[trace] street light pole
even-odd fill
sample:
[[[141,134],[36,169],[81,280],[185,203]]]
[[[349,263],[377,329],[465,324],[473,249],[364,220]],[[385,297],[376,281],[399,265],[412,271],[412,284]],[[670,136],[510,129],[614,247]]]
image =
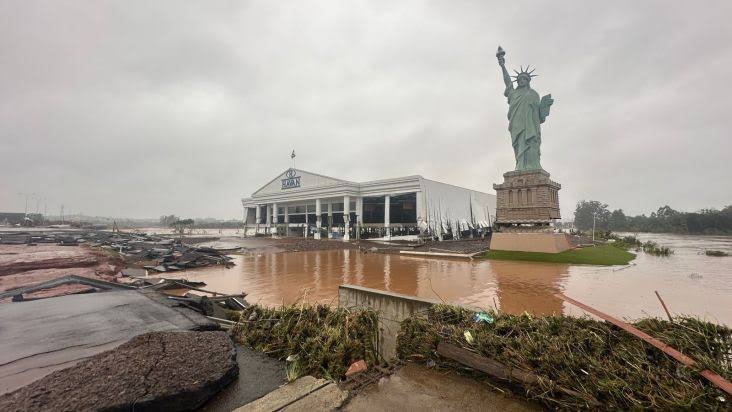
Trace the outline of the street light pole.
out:
[[[28,193],[22,192],[24,193],[18,193],[19,195],[24,196],[25,196],[25,208],[24,212],[26,218],[28,214],[28,201],[29,197],[31,197],[35,196],[35,193]]]
[[[595,245],[595,225],[596,217],[596,213],[597,212],[593,213],[593,227],[592,238],[593,248]]]

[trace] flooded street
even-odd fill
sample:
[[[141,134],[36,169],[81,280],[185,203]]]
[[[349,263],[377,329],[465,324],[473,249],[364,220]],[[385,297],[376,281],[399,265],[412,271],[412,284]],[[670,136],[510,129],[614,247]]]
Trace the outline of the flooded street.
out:
[[[338,286],[342,284],[352,284],[415,296],[486,308],[496,305],[502,310],[517,314],[526,311],[538,314],[582,314],[580,310],[564,303],[553,294],[561,292],[608,313],[622,317],[665,316],[653,290],[658,290],[672,313],[697,315],[711,321],[732,325],[732,257],[709,257],[702,254],[705,248],[732,252],[732,236],[694,236],[655,234],[641,234],[640,239],[651,239],[676,251],[671,257],[654,257],[640,252],[630,267],[610,267],[486,260],[450,260],[383,254],[362,253],[357,250],[334,250],[287,253],[257,253],[234,256],[236,265],[232,268],[212,267],[181,272],[180,277],[207,283],[207,289],[230,293],[246,292],[248,302],[269,305],[291,304],[303,298],[310,302],[336,303]]]

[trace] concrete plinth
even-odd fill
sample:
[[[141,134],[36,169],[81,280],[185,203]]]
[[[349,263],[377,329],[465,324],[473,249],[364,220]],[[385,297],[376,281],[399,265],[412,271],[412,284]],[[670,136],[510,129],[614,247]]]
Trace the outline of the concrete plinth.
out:
[[[558,194],[561,185],[551,180],[548,172],[540,169],[536,170],[511,171],[504,174],[504,183],[492,185],[497,192],[496,225],[501,226],[508,226],[519,224],[548,225],[553,221],[560,218],[560,212]]]
[[[506,233],[497,232],[492,234],[490,246],[490,250],[522,251],[527,252],[554,253],[559,253],[567,250],[571,248],[570,239],[568,234],[560,233]]]

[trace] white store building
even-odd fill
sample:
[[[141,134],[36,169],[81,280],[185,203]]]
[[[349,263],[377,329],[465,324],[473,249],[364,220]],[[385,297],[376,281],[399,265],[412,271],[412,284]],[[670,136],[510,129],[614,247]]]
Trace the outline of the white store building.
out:
[[[345,240],[356,238],[387,238],[417,235],[421,232],[428,232],[437,237],[457,237],[489,228],[495,215],[496,196],[423,178],[418,175],[364,182],[354,182],[321,175],[297,169],[290,168],[266,184],[247,198],[242,198],[243,214],[247,235],[262,234],[277,236],[341,237]]]

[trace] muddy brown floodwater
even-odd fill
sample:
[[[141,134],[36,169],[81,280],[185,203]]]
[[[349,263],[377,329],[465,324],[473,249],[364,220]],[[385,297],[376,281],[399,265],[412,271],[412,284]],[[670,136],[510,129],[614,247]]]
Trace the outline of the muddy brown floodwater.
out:
[[[675,250],[675,254],[669,257],[650,256],[640,252],[632,265],[625,267],[610,267],[485,260],[450,260],[382,254],[363,253],[356,250],[335,250],[283,253],[255,253],[235,256],[234,268],[212,267],[187,271],[177,275],[188,279],[207,282],[207,289],[228,293],[246,292],[248,302],[269,305],[290,304],[304,298],[309,302],[337,303],[338,285],[351,284],[410,295],[487,308],[497,305],[501,310],[517,314],[527,311],[537,314],[561,313],[579,315],[582,311],[562,302],[553,294],[560,292],[616,316],[631,318],[665,315],[653,291],[658,289],[672,313],[696,315],[711,321],[732,325],[732,257],[708,257],[703,254],[704,249],[724,250],[732,253],[732,237],[665,235],[640,235],[643,240],[652,239]]]

